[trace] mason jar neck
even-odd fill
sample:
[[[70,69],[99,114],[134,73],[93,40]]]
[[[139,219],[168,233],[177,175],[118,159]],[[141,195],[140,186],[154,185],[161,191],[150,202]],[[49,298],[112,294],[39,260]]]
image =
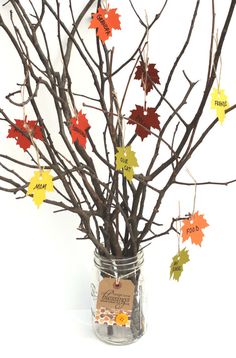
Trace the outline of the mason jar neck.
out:
[[[95,250],[94,255],[94,263],[98,270],[99,270],[108,276],[115,278],[120,278],[118,279],[126,278],[140,270],[142,266],[144,261],[144,257],[143,250],[139,251],[136,256],[130,257],[126,257],[110,259],[100,255],[97,250]]]

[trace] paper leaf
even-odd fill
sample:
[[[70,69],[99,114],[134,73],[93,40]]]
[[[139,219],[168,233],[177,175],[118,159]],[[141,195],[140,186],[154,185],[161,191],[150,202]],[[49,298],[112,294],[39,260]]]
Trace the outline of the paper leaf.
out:
[[[43,135],[41,131],[41,127],[37,125],[37,121],[28,121],[27,119],[23,120],[15,119],[15,123],[16,127],[15,127],[11,125],[8,134],[7,138],[15,138],[17,143],[25,152],[32,144],[31,140],[24,135],[24,133],[26,134],[30,133],[34,139],[44,140]]]
[[[90,127],[90,126],[86,117],[83,113],[82,115],[82,111],[79,111],[77,116],[70,119],[71,124],[69,128],[71,133],[73,143],[77,140],[79,144],[80,145],[85,148],[86,146],[87,135],[87,131]]]
[[[136,125],[136,131],[135,129],[136,134],[140,136],[142,140],[146,137],[151,134],[149,130],[152,128],[160,129],[159,115],[155,112],[155,108],[149,108],[145,111],[143,107],[138,105],[136,105],[136,109],[132,110],[128,122],[128,124],[131,124]]]
[[[143,61],[140,61],[140,65],[137,65],[134,79],[141,80],[141,86],[147,94],[153,89],[153,83],[160,84],[160,80],[159,78],[157,69],[155,69],[155,64],[148,64],[147,67]]]
[[[117,153],[115,154],[116,160],[116,170],[122,170],[124,175],[128,181],[132,181],[134,175],[134,171],[133,169],[134,167],[138,167],[138,163],[136,158],[135,156],[135,152],[131,150],[131,146],[126,146],[128,147],[117,147]]]
[[[170,278],[172,278],[175,280],[179,281],[179,279],[183,271],[183,265],[189,262],[189,257],[188,250],[186,250],[185,248],[178,253],[178,254],[173,257],[172,262],[170,268]]]
[[[104,9],[100,7],[99,7],[97,13],[93,14],[92,15],[92,19],[89,28],[93,28],[97,29],[97,35],[103,43],[110,37],[112,36],[112,29],[116,29],[119,30],[121,29],[120,25],[120,21],[119,19],[120,15],[116,13],[116,9]]]
[[[203,229],[210,225],[207,222],[203,217],[203,215],[199,215],[196,211],[190,218],[186,219],[183,220],[183,225],[181,229],[182,230],[182,234],[183,242],[191,238],[192,243],[201,246],[202,241],[204,235],[202,229]]]
[[[32,195],[35,205],[39,207],[46,198],[46,191],[51,192],[54,190],[53,185],[53,178],[50,174],[50,171],[35,171],[33,176],[30,181],[28,188],[27,195]]]
[[[224,122],[225,116],[225,112],[229,107],[228,99],[224,92],[224,90],[219,90],[215,88],[214,87],[212,94],[211,93],[212,98],[211,103],[211,109],[215,109],[220,123],[222,124]]]

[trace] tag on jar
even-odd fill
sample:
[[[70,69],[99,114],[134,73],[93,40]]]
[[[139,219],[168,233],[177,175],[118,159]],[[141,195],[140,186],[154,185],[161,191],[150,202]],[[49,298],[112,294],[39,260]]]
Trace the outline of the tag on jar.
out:
[[[126,327],[130,327],[131,315],[133,306],[134,290],[134,285],[131,280],[121,279],[117,285],[115,278],[104,278],[99,285],[98,295],[96,308],[95,323],[101,324],[112,325],[117,325]]]

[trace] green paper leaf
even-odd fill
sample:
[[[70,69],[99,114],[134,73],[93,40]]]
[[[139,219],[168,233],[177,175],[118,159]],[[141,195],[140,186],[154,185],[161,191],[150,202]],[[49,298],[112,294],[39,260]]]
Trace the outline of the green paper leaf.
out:
[[[178,254],[173,257],[172,262],[170,268],[170,280],[171,278],[177,281],[179,281],[179,279],[183,271],[183,265],[190,261],[189,258],[188,250],[186,250],[185,248],[178,253]]]

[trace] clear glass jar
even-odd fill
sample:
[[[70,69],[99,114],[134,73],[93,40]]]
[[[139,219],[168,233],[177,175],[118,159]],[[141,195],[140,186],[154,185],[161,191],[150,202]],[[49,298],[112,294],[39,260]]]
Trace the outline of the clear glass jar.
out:
[[[99,255],[97,251],[94,252],[94,265],[95,263],[94,278],[91,287],[91,294],[92,302],[91,306],[93,326],[96,336],[104,342],[116,345],[123,345],[132,343],[139,339],[144,334],[146,327],[145,322],[144,301],[144,283],[142,266],[144,261],[143,251],[138,252],[137,256],[128,258],[118,258],[111,260]],[[101,281],[108,278],[112,278],[114,282],[113,287],[117,287],[120,283],[124,285],[132,283],[133,290],[132,303],[132,309],[129,314],[129,325],[117,324],[117,319],[113,318],[122,315],[122,311],[118,315],[116,310],[107,311],[105,308],[104,312],[106,321],[102,323],[98,318],[97,302],[98,298],[99,288]]]

